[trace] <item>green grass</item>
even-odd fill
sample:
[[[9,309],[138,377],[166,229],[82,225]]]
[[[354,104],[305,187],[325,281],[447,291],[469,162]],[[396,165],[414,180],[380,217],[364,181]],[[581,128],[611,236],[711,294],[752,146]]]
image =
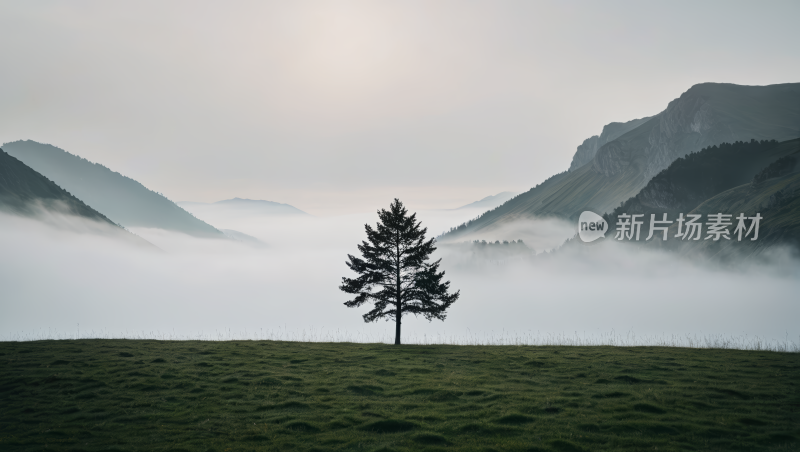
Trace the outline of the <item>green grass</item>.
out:
[[[755,450],[798,450],[800,446],[800,353],[648,347],[479,346],[403,345],[255,341],[221,342],[126,340],[0,342],[0,450],[355,450],[450,450],[589,451],[689,450],[716,451]]]

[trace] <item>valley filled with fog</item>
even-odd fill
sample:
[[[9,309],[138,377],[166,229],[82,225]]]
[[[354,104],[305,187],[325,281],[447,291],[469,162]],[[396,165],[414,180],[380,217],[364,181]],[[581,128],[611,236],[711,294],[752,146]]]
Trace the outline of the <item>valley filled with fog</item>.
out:
[[[365,237],[364,225],[378,222],[377,212],[398,197],[438,241],[435,256],[459,297],[443,322],[403,317],[403,342],[712,345],[747,347],[790,342],[800,351],[800,129],[800,66],[795,41],[799,2],[764,8],[759,4],[692,4],[692,15],[684,5],[520,2],[259,2],[242,5],[138,2],[128,5],[92,1],[74,4],[17,2],[0,5],[4,66],[0,81],[0,340],[96,337],[175,339],[265,339],[393,342],[394,322],[363,323],[368,307],[345,308],[349,295],[338,289],[343,277],[354,277],[345,262]],[[614,241],[613,233],[588,246],[573,241],[577,218],[585,211],[608,215],[608,227],[627,214],[662,215],[725,215],[763,218],[758,242],[697,240],[692,253]]]
[[[266,339],[392,342],[394,322],[364,323],[361,317],[369,308],[349,309],[342,305],[349,296],[337,289],[343,276],[353,277],[344,262],[364,237],[364,223],[376,224],[376,212],[327,217],[270,215],[250,211],[205,209],[196,216],[220,229],[241,232],[247,240],[205,239],[159,229],[133,228],[129,230],[160,249],[136,246],[96,232],[103,225],[71,217],[67,228],[46,221],[3,214],[0,220],[0,249],[4,250],[0,273],[4,301],[0,318],[0,340],[89,337],[115,337],[169,339]],[[436,252],[452,288],[462,292],[443,322],[403,317],[403,340],[407,343],[588,343],[704,345],[695,341],[730,339],[741,346],[760,342],[798,342],[800,310],[795,298],[800,288],[800,264],[779,250],[747,266],[734,263],[725,267],[653,251],[616,246],[607,238],[595,246],[546,254],[574,235],[574,225],[558,220],[527,220],[468,240],[504,241],[522,240],[531,253],[506,259],[481,259],[468,252],[470,245],[442,244]],[[479,209],[418,211],[429,238],[482,213]]]

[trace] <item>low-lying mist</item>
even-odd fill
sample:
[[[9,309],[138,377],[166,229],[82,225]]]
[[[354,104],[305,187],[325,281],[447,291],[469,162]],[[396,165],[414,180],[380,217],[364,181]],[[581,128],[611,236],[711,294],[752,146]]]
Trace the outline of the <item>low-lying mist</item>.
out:
[[[97,227],[62,229],[57,223],[0,214],[0,281],[3,301],[0,305],[0,340],[87,337],[203,338],[208,339],[262,338],[300,340],[393,341],[394,323],[364,323],[361,316],[368,308],[348,309],[342,304],[349,296],[338,289],[342,276],[352,276],[345,264],[348,253],[357,254],[356,245],[365,238],[364,224],[378,221],[375,213],[330,217],[249,215],[245,212],[232,216],[200,217],[218,228],[238,231],[262,241],[265,247],[232,240],[200,239],[162,230],[136,228],[131,231],[164,251],[157,252],[93,232]],[[575,234],[573,225],[555,220],[532,220],[442,246],[436,251],[453,289],[461,290],[461,298],[453,305],[444,323],[404,317],[403,336],[404,342],[497,343],[589,343],[703,345],[703,339],[733,339],[733,346],[748,346],[758,340],[769,343],[800,343],[800,307],[796,295],[800,286],[800,264],[779,250],[755,263],[721,267],[662,252],[618,246],[608,241],[591,246],[545,254]],[[470,253],[470,240],[503,241],[522,240],[531,253],[504,259],[483,259]],[[417,215],[432,237],[481,213],[466,211],[421,211]]]

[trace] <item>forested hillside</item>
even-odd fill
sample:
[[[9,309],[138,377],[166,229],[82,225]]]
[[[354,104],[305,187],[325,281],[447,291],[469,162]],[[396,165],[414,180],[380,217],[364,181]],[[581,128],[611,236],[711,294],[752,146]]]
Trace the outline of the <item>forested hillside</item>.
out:
[[[704,233],[708,230],[708,215],[722,214],[730,215],[729,237],[733,236],[737,225],[736,216],[743,213],[749,218],[760,215],[758,241],[752,241],[753,234],[746,238],[751,243],[739,244],[739,251],[746,249],[752,253],[753,247],[762,248],[779,243],[800,244],[800,178],[797,161],[800,156],[800,138],[781,143],[766,141],[739,142],[710,147],[678,159],[656,176],[634,197],[627,200],[605,217],[611,231],[616,229],[621,215],[643,215],[639,242],[690,252],[700,251],[715,254],[730,246],[732,241],[706,240],[707,234],[701,233],[700,239],[691,243],[688,239],[676,238],[678,231],[677,217],[681,214],[701,215]],[[663,233],[656,232],[652,241],[648,242],[652,214],[658,220],[662,220],[665,213],[671,222],[667,240],[663,241]],[[749,229],[752,224],[749,220],[745,223]],[[732,239],[739,243],[738,237]]]

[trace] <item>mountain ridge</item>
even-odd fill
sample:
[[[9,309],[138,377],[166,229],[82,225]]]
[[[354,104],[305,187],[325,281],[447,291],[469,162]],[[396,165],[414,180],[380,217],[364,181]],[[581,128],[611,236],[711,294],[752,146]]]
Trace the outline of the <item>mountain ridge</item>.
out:
[[[177,202],[176,204],[181,207],[194,214],[199,214],[201,209],[205,209],[209,208],[216,209],[247,210],[259,213],[264,213],[274,215],[286,215],[311,216],[311,215],[291,205],[272,201],[262,200],[255,200],[235,197],[235,198],[218,201],[211,203],[184,201]],[[192,208],[196,212],[191,212]]]
[[[136,246],[151,249],[159,249],[149,242],[131,233],[85,203],[43,175],[23,163],[0,148],[0,211],[5,211],[17,215],[36,218],[44,212],[78,217],[98,223],[100,227],[90,226],[91,231],[103,235],[110,235]],[[62,218],[50,215],[46,221],[59,227],[69,229],[73,226]]]
[[[198,219],[162,195],[147,188],[137,181],[112,170],[102,165],[77,156],[57,147],[28,140],[6,143],[3,147],[8,153],[65,189],[87,204],[113,221],[126,227],[137,227],[156,228],[181,232],[197,237],[210,238],[225,238],[224,234],[212,226]]]
[[[651,118],[650,116],[625,122],[613,122],[604,126],[600,135],[595,135],[585,140],[582,144],[578,146],[569,169],[570,172],[574,171],[588,163],[591,163],[600,147],[639,126]]]
[[[477,208],[488,209],[492,209],[506,202],[519,194],[520,193],[511,192],[505,191],[507,192],[502,192],[495,195],[491,195],[474,202],[462,206],[451,210],[457,210]]]
[[[666,109],[599,148],[593,160],[571,171],[560,173],[515,198],[469,222],[454,228],[442,239],[454,239],[523,218],[542,216],[555,216],[575,220],[581,211],[590,210],[600,213],[608,212],[622,202],[638,193],[650,179],[676,159],[709,146],[730,142],[754,139],[783,141],[800,137],[800,83],[759,86],[745,86],[729,84],[705,83],[695,85],[668,104]]]
[[[41,203],[44,208],[53,208],[61,213],[69,214],[82,217],[116,226],[118,225],[99,212],[87,205],[79,199],[50,180],[0,148],[0,204],[5,210],[9,210],[19,214],[28,215],[34,214],[36,203]],[[61,203],[60,207],[55,205]]]

